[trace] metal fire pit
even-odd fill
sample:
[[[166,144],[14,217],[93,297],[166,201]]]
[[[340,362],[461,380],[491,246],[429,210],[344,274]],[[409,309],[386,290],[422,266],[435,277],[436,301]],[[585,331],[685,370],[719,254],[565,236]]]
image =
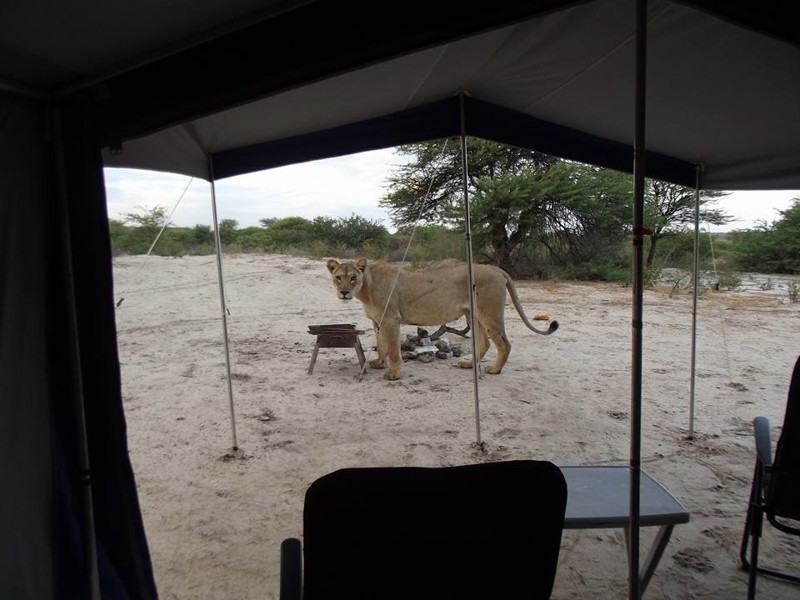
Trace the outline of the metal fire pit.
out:
[[[365,331],[356,329],[354,324],[329,324],[325,325],[310,325],[308,328],[309,333],[317,336],[308,370],[308,374],[312,374],[320,348],[354,348],[358,357],[360,367],[363,368],[365,361],[365,355],[359,337]]]

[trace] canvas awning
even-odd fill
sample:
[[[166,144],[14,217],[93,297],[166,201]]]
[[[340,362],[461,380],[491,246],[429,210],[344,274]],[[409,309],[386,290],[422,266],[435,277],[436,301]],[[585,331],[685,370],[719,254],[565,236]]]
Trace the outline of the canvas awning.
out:
[[[122,143],[122,154],[104,153],[105,165],[167,170],[208,179],[208,156],[212,157],[216,179],[289,164],[460,134],[458,93],[467,93],[467,134],[628,172],[632,166],[634,5],[630,0],[596,0],[528,18],[478,34],[451,40],[273,93],[219,113],[192,119]],[[791,189],[800,187],[800,103],[780,100],[800,97],[800,46],[742,27],[687,3],[652,0],[648,12],[647,176],[690,186],[695,185],[695,165],[703,165],[702,187],[715,189]],[[117,82],[107,84],[112,96]]]

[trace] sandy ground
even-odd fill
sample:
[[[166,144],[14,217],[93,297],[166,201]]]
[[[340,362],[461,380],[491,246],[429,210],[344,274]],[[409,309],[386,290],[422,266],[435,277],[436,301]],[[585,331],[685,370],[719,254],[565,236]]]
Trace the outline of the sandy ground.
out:
[[[323,260],[275,255],[225,256],[224,261],[236,453],[228,391],[217,269],[214,257],[125,257],[114,260],[120,356],[130,451],[160,597],[167,600],[261,600],[278,598],[279,545],[286,536],[302,536],[303,494],[313,479],[343,466],[434,466],[519,458],[549,459],[559,465],[628,464],[630,438],[631,290],[627,287],[569,282],[520,282],[518,288],[528,315],[546,312],[562,324],[555,335],[541,338],[526,329],[509,303],[506,328],[513,346],[505,371],[478,379],[482,451],[478,450],[472,372],[455,367],[456,359],[406,362],[401,381],[389,382],[371,368],[361,379],[354,349],[321,349],[313,375],[307,372],[314,342],[308,325],[349,322],[366,331],[361,339],[369,357],[375,338],[359,302],[337,301]],[[738,553],[754,460],[751,425],[754,415],[768,416],[776,438],[782,421],[791,368],[800,350],[800,305],[788,303],[786,281],[775,277],[742,291],[707,292],[699,298],[694,434],[689,440],[692,298],[687,292],[671,294],[669,285],[645,293],[643,369],[643,467],[670,489],[692,514],[690,523],[677,526],[647,591],[646,598],[696,599],[745,598],[746,574],[738,568]],[[554,594],[555,599],[613,599],[627,597],[624,533],[617,529],[565,530]],[[769,531],[762,548],[762,561],[781,566],[800,566],[799,541]],[[777,599],[800,598],[800,587],[760,578],[759,597]],[[642,528],[643,553],[652,538],[652,528]],[[471,348],[471,342],[451,335],[451,339]]]

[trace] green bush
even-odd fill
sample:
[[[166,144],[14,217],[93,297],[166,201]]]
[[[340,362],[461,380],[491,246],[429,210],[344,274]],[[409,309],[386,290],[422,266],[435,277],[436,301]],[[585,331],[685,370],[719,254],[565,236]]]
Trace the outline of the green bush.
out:
[[[796,303],[800,302],[800,280],[794,279],[788,283],[787,291],[787,295],[790,303]]]
[[[582,264],[570,265],[563,268],[554,273],[561,279],[569,279],[585,281],[601,281],[614,282],[626,284],[630,283],[631,278],[631,274],[630,270],[613,263],[605,263],[587,262]]]
[[[389,260],[400,261],[404,255],[407,261],[417,264],[422,264],[451,258],[466,260],[466,250],[464,233],[441,226],[424,226],[413,229],[407,229],[394,235],[392,248],[389,254]]]
[[[734,291],[738,289],[742,280],[741,276],[733,272],[719,272],[717,284],[719,290],[729,290]]]
[[[735,267],[741,270],[775,273],[800,274],[800,199],[794,199],[792,207],[784,211],[779,211],[782,218],[769,225],[762,223],[753,229],[732,233],[732,248],[735,258]]]
[[[240,228],[234,219],[223,220],[219,227],[224,252],[274,252],[348,258],[359,257],[424,264],[448,258],[467,259],[466,236],[462,230],[436,225],[405,227],[391,235],[380,222],[352,215],[346,218],[317,217],[312,221],[299,217],[261,220],[261,226]],[[532,238],[516,244],[510,256],[514,278],[571,279],[629,283],[633,250],[628,238],[616,240],[607,237],[565,238],[552,235]],[[793,208],[782,212],[783,218],[771,226],[763,225],[751,230],[700,236],[700,269],[720,272],[720,288],[738,288],[735,271],[742,270],[766,273],[800,273],[800,202],[795,202]],[[152,250],[154,254],[166,256],[206,255],[215,253],[215,234],[210,226],[174,227],[167,222],[165,209],[156,209],[127,214],[124,220],[110,220],[108,229],[114,256],[148,253],[156,237],[161,235]],[[692,230],[661,237],[653,265],[643,273],[644,286],[649,287],[658,281],[664,267],[674,267],[689,271],[693,268],[694,236]],[[493,247],[473,247],[473,259],[480,263],[491,262],[496,256]]]
[[[270,249],[270,241],[269,234],[263,228],[257,227],[250,227],[236,231],[235,238],[236,244],[247,251],[258,251],[262,252]]]

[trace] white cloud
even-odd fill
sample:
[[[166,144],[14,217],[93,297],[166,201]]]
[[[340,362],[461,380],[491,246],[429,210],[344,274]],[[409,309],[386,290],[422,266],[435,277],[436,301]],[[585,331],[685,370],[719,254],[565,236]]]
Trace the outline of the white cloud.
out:
[[[235,219],[241,227],[258,226],[261,219],[297,216],[309,219],[319,216],[348,217],[354,214],[379,222],[392,230],[388,214],[379,205],[380,199],[385,195],[390,175],[404,159],[391,148],[283,167],[222,180],[216,183],[218,219]],[[172,221],[176,226],[212,225],[211,187],[208,182],[174,174],[126,169],[106,168],[105,172],[109,217],[119,220],[127,213],[162,205],[169,212],[174,210]],[[722,227],[712,226],[715,231],[752,228],[760,221],[771,223],[780,217],[778,210],[785,210],[791,206],[793,198],[800,197],[800,190],[782,191],[738,191],[718,200],[715,206],[733,216],[736,220]]]
[[[261,219],[297,216],[312,219],[318,216],[348,217],[354,214],[383,223],[388,229],[391,225],[387,213],[378,204],[384,195],[392,168],[402,161],[392,148],[288,166],[220,180],[215,184],[218,219],[235,219],[241,227],[258,226]],[[174,210],[171,221],[178,226],[212,225],[211,187],[208,182],[174,174],[126,169],[106,168],[105,172],[109,218],[122,219],[126,213],[163,206],[170,212]]]
[[[800,190],[760,190],[758,191],[736,191],[718,200],[714,206],[733,216],[736,220],[729,223],[724,226],[712,226],[712,231],[726,231],[753,228],[761,221],[771,224],[780,218],[779,210],[785,210],[791,207],[793,198],[800,198]]]

